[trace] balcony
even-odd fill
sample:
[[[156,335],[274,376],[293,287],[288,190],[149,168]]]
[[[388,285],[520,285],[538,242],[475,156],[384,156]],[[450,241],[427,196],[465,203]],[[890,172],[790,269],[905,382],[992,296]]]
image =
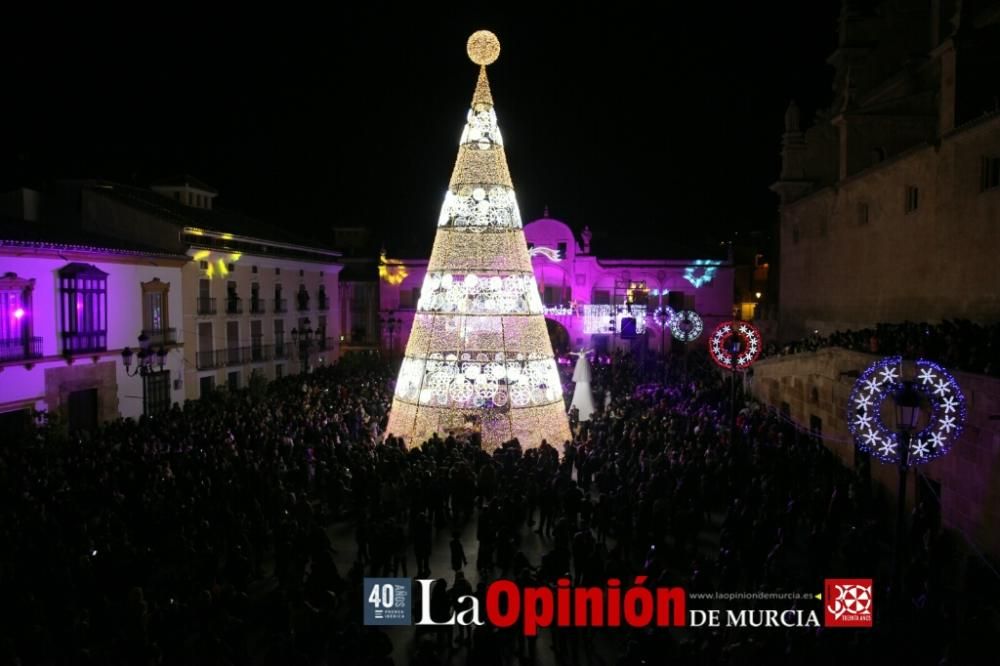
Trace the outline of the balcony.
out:
[[[62,333],[63,339],[63,352],[66,354],[78,354],[105,351],[107,347],[107,331],[74,332],[64,332]]]
[[[202,297],[197,298],[197,315],[214,315],[217,313],[216,302],[216,298]]]
[[[250,302],[250,312],[253,314],[265,314],[265,302],[261,299],[254,299],[252,298]]]
[[[176,328],[165,328],[163,329],[143,329],[142,334],[147,337],[151,346],[166,346],[176,344]]]
[[[288,346],[283,340],[279,340],[274,344],[273,351],[273,359],[284,359],[289,357],[290,353]]]
[[[228,297],[226,300],[226,314],[243,314],[243,308],[242,299],[238,297]]]
[[[297,310],[300,312],[306,312],[310,310],[308,298],[304,298],[300,297],[301,298],[297,298]]]
[[[248,361],[250,357],[250,347],[231,347],[225,350],[221,350],[225,355],[224,364],[230,366],[241,365]]]
[[[196,353],[196,366],[198,370],[212,369],[213,368],[221,367],[222,364],[217,363],[217,358],[225,358],[221,356],[217,356],[217,351],[208,350],[210,351],[200,351]]]
[[[270,345],[256,344],[252,344],[250,348],[250,362],[256,363],[260,362],[269,361],[272,359],[273,347]]]
[[[330,303],[328,298],[324,296],[320,296],[318,299],[318,309],[321,311],[325,311],[329,310]]]
[[[0,339],[0,362],[13,361],[40,358],[42,355],[42,337],[27,337],[29,338]]]
[[[274,298],[274,313],[278,314],[287,312],[287,299],[279,298]]]

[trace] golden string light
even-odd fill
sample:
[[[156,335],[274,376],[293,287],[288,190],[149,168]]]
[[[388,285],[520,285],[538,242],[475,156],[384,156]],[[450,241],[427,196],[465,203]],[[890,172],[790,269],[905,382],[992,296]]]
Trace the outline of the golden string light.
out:
[[[526,244],[485,67],[496,61],[500,50],[499,40],[489,31],[478,31],[467,42],[467,53],[480,70],[449,186],[438,222],[438,228],[396,388],[387,433],[403,437],[408,446],[417,446],[435,434],[477,431],[488,451],[516,437],[524,447],[536,447],[544,440],[558,447],[570,437],[559,375],[545,324],[544,313]],[[387,261],[380,262],[380,273],[386,280]]]

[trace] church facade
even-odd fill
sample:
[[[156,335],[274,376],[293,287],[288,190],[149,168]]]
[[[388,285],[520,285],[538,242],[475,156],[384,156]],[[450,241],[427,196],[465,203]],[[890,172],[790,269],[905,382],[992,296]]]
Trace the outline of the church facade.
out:
[[[794,102],[786,113],[780,178],[771,188],[780,196],[780,335],[788,340],[808,333],[863,328],[884,322],[923,321],[962,318],[990,323],[1000,315],[1000,296],[990,281],[1000,249],[1000,234],[982,232],[1000,223],[1000,85],[995,73],[1000,62],[1000,6],[996,3],[925,3],[920,6],[883,2],[867,7],[845,1],[839,28],[839,45],[828,61],[835,67],[833,105],[816,113],[813,124],[804,130]]]

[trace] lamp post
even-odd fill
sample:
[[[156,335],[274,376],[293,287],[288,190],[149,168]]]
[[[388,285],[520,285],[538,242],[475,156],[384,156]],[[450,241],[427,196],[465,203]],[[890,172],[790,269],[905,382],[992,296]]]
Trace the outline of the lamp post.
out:
[[[313,332],[308,318],[303,321],[303,329],[292,328],[291,334],[293,343],[298,349],[299,358],[301,363],[301,374],[308,373],[309,356],[313,345]]]
[[[738,322],[734,321],[732,326],[733,332],[728,342],[728,349],[730,357],[731,373],[731,402],[730,435],[730,445],[732,446],[735,441],[736,431],[736,395],[737,359],[742,350],[742,342],[737,332]]]
[[[148,383],[151,377],[159,375],[164,372],[164,368],[167,351],[161,346],[154,351],[151,346],[149,338],[145,333],[141,333],[138,338],[139,347],[138,352],[134,352],[130,347],[125,347],[121,353],[126,375],[130,377],[141,376],[143,393],[143,414],[149,414]],[[133,368],[133,358],[138,361]]]
[[[896,541],[894,550],[892,570],[892,595],[899,601],[901,572],[905,546],[905,499],[909,464],[910,442],[912,433],[916,430],[920,416],[921,406],[921,395],[913,381],[903,381],[899,390],[892,395],[895,408],[896,430],[899,454],[898,465],[898,482],[896,528]]]

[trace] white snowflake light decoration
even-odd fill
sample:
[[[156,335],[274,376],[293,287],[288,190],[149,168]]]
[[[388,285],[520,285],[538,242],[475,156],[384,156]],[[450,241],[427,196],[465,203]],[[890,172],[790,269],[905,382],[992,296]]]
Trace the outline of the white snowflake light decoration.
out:
[[[882,359],[868,367],[857,380],[848,402],[848,425],[860,447],[885,463],[898,464],[900,459],[899,435],[882,421],[881,412],[884,402],[903,387],[903,368],[901,356]],[[914,387],[921,395],[924,402],[931,407],[927,426],[910,436],[907,464],[914,465],[924,463],[946,454],[961,432],[966,418],[965,399],[957,382],[949,372],[933,361],[917,359]]]
[[[695,340],[700,336],[703,331],[703,322],[700,316],[694,310],[681,310],[676,313],[669,325],[671,333],[674,338],[682,342],[690,342]]]

